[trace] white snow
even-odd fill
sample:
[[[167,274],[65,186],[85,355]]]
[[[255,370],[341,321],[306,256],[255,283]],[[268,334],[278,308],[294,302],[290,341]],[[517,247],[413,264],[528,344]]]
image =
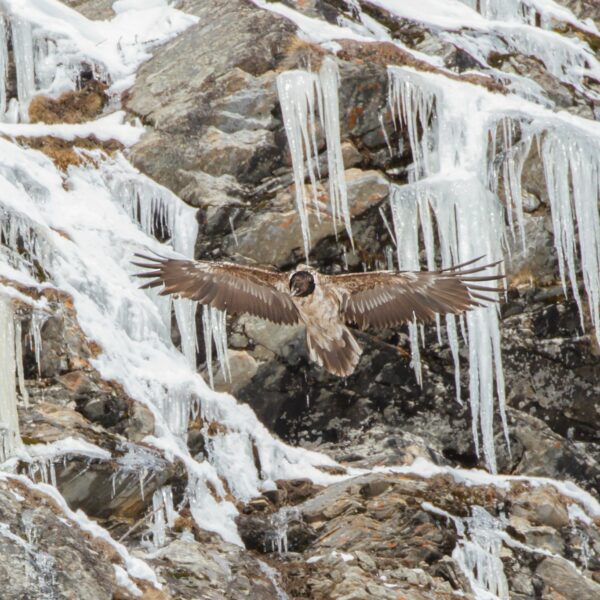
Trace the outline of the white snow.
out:
[[[126,116],[125,111],[117,111],[93,121],[77,124],[47,124],[37,123],[33,124],[23,123],[0,123],[0,133],[10,136],[38,137],[47,136],[55,137],[72,142],[75,138],[84,138],[92,135],[102,141],[113,139],[127,146],[135,144],[144,133],[144,129],[139,123],[133,124],[125,122]]]
[[[102,460],[110,460],[112,456],[110,452],[87,441],[69,436],[61,439],[54,442],[42,444],[34,444],[27,447],[25,454],[34,459],[56,460],[66,455],[84,456],[88,458]]]
[[[592,518],[600,517],[600,503],[595,497],[572,482],[568,481],[561,481],[549,478],[543,477],[492,474],[479,469],[462,469],[436,465],[420,456],[410,465],[395,467],[375,467],[371,471],[359,469],[349,469],[349,475],[361,475],[369,472],[407,474],[416,475],[426,478],[434,477],[440,475],[449,475],[458,483],[470,486],[482,486],[491,485],[503,489],[508,489],[513,482],[525,482],[534,487],[546,485],[552,486],[562,495],[575,501],[588,516]]]

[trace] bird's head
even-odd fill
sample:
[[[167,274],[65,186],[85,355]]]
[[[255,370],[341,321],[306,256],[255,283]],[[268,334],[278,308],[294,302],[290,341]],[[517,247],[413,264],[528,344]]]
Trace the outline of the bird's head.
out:
[[[293,273],[289,281],[289,285],[292,296],[303,297],[312,294],[315,288],[315,281],[313,275],[307,271],[298,271]]]

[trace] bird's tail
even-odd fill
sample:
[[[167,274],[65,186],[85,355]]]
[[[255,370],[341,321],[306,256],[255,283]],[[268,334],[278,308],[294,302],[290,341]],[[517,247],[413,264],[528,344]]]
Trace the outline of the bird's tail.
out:
[[[354,371],[362,353],[361,348],[347,327],[341,326],[337,329],[335,338],[327,334],[321,329],[311,328],[310,325],[307,329],[307,343],[310,359],[326,369],[331,373],[341,377],[350,376]]]

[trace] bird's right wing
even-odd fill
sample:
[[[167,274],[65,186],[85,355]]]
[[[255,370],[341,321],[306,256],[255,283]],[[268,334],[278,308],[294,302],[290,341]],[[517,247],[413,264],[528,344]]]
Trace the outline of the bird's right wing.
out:
[[[280,324],[294,324],[299,322],[299,314],[291,298],[287,292],[287,275],[276,271],[226,262],[195,261],[169,258],[158,255],[150,256],[135,254],[141,261],[132,263],[146,270],[136,276],[150,279],[142,288],[154,288],[162,285],[161,295],[174,294],[232,313],[247,313]]]

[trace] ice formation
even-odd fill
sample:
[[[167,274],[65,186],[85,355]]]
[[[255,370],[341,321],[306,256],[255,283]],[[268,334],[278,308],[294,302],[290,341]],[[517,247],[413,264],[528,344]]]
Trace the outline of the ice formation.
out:
[[[329,200],[331,216],[337,233],[337,223],[343,222],[352,244],[352,234],[340,138],[339,105],[338,97],[339,77],[337,64],[332,58],[325,58],[318,74],[302,70],[286,71],[277,76],[278,94],[293,167],[296,208],[299,216],[302,230],[305,255],[308,259],[311,244],[309,214],[309,200],[305,184],[306,176],[310,181],[312,203],[316,218],[320,220],[320,200],[318,196],[317,179],[320,175],[319,164],[319,152],[317,140],[317,107],[321,126],[324,131],[327,147],[327,161],[329,177]]]
[[[15,325],[13,309],[10,299],[0,293],[0,370],[2,374],[0,378],[0,462],[3,462],[15,454],[20,445],[20,437],[17,410],[15,340]]]
[[[187,467],[189,508],[200,527],[220,533],[228,542],[241,543],[234,521],[237,510],[226,498],[225,482],[237,499],[245,500],[271,487],[278,478],[310,477],[323,484],[337,479],[317,468],[333,462],[315,453],[290,448],[272,438],[246,405],[238,405],[231,396],[214,393],[195,372],[196,336],[193,304],[176,301],[175,314],[182,337],[182,354],[171,344],[171,300],[140,291],[129,262],[135,251],[192,256],[197,230],[192,208],[136,171],[123,157],[96,157],[95,163],[60,173],[46,157],[0,138],[0,202],[2,237],[9,252],[0,254],[0,269],[34,279],[33,260],[43,267],[50,283],[72,295],[81,328],[104,349],[93,363],[104,378],[118,381],[132,398],[149,406],[156,420],[156,434],[146,439],[168,460],[179,460]],[[581,264],[592,325],[600,336],[599,298],[600,230],[597,211],[600,131],[596,124],[546,110],[517,98],[492,95],[482,88],[407,69],[390,69],[390,105],[408,132],[415,162],[410,183],[392,189],[393,226],[398,240],[397,259],[402,268],[419,268],[417,222],[421,228],[428,267],[445,266],[486,253],[489,260],[503,256],[506,237],[524,235],[520,179],[529,148],[539,143],[545,167],[563,286],[575,294],[583,314],[583,301],[577,294],[575,271]],[[93,23],[53,0],[32,3],[4,0],[0,31],[0,109],[6,121],[27,120],[26,105],[33,93],[57,94],[74,87],[84,64],[109,81],[115,93],[127,85],[150,44],[176,34],[193,20],[156,1],[146,10],[141,0],[133,0],[109,23]],[[281,75],[278,82],[283,114],[293,160],[294,179],[307,257],[310,245],[308,209],[312,198],[315,213],[322,209],[315,188],[318,176],[317,113],[325,133],[332,214],[351,234],[339,141],[338,74],[327,59],[319,74],[299,70]],[[492,471],[495,465],[492,428],[494,381],[502,409],[503,389],[497,312],[491,308],[477,310],[465,320],[465,331],[469,341],[470,391],[476,440],[481,432],[484,457]],[[9,301],[0,296],[0,360],[3,370],[0,419],[4,424],[3,459],[17,451],[16,385],[22,378],[15,355],[15,326]],[[266,3],[267,7],[293,18],[305,30],[315,27],[313,39],[326,44],[340,36],[367,41],[386,33],[369,22],[358,32],[305,17],[283,5]],[[583,44],[557,42],[557,56],[544,55],[560,78],[579,86],[583,75],[596,72]],[[201,462],[190,455],[185,444],[190,413],[198,409],[205,424],[218,423],[225,425],[214,434],[205,429],[209,459]],[[224,362],[227,356],[224,312],[203,311],[207,357],[212,361],[212,341]],[[159,546],[174,515],[168,488],[154,494],[154,541]],[[588,515],[600,516],[600,506],[569,484],[551,483],[582,505]],[[9,42],[16,57],[18,98],[6,97]],[[464,7],[476,29],[490,31],[489,18],[511,25],[508,17],[483,11],[481,15]],[[108,535],[80,514],[70,513],[57,491],[42,484],[38,487],[62,502],[66,514],[97,535]],[[477,577],[466,543],[475,543],[493,557],[496,551],[470,532],[462,547],[464,565]],[[117,545],[129,573],[152,580],[153,573]],[[458,323],[448,318],[445,326],[458,371]],[[406,11],[419,4],[419,19],[440,3],[430,0],[391,4]],[[498,202],[496,178],[489,165],[503,168],[507,210]],[[52,456],[37,460],[40,477],[52,482]],[[553,32],[539,32],[529,40],[529,52],[540,39],[553,48]],[[39,366],[41,311],[31,330]],[[419,373],[418,328],[411,326],[414,368]],[[553,16],[550,0],[534,0],[526,5]],[[83,131],[53,125],[52,135],[72,138]],[[90,134],[124,124],[115,122],[85,124]],[[502,583],[500,576],[480,583],[501,597]],[[469,481],[484,480],[487,475],[453,471],[453,475]],[[527,51],[524,29],[510,43]],[[415,460],[414,469],[421,475],[436,469]],[[22,135],[49,135],[37,125]],[[128,144],[135,140],[132,130],[119,130]],[[283,551],[286,542],[283,533],[273,542]],[[435,18],[452,21],[449,7]],[[473,48],[476,40],[461,37],[464,47]],[[67,445],[74,452],[84,452],[72,439]],[[142,487],[145,471],[135,462]],[[531,28],[527,11],[521,26]],[[306,177],[313,185],[310,193],[304,185]],[[22,246],[22,258],[10,250]],[[498,486],[512,480],[492,479]]]
[[[220,533],[226,540],[241,544],[234,520],[237,510],[226,498],[225,482],[245,499],[255,495],[280,477],[311,477],[323,483],[338,479],[317,468],[333,462],[322,455],[288,447],[271,436],[247,406],[240,405],[230,396],[213,392],[195,371],[196,338],[194,304],[176,300],[175,315],[181,334],[183,355],[171,344],[171,300],[140,290],[131,263],[134,253],[152,251],[162,254],[192,256],[197,230],[195,211],[165,189],[140,174],[121,156],[109,158],[96,153],[90,162],[61,174],[46,156],[0,138],[0,204],[3,250],[0,256],[0,269],[8,277],[35,283],[38,265],[45,272],[45,285],[55,286],[71,295],[82,331],[104,350],[92,363],[105,379],[119,381],[129,396],[149,407],[155,417],[156,433],[147,439],[167,460],[179,460],[187,467],[189,507],[199,526]],[[126,2],[112,22],[92,22],[53,0],[33,4],[4,0],[0,56],[0,75],[6,63],[6,44],[14,43],[12,29],[24,24],[17,40],[23,74],[33,72],[33,88],[30,75],[21,75],[20,109],[23,116],[30,93],[58,93],[77,84],[60,69],[75,65],[73,73],[80,73],[82,63],[91,64],[110,80],[112,92],[127,84],[140,61],[148,57],[147,48],[188,26],[194,19],[156,1],[149,7],[139,0]],[[18,440],[14,403],[16,399],[16,376],[14,326],[10,305],[3,301],[0,313],[2,365],[7,366],[1,419],[6,423],[5,456],[13,453]],[[141,128],[123,129],[122,115],[116,114],[85,125],[85,132],[66,125],[55,126],[14,124],[11,135],[53,135],[72,139],[75,134],[126,135],[120,140],[131,144],[139,138]],[[188,452],[186,440],[190,411],[199,411],[204,423],[224,423],[223,430],[212,438],[210,459],[197,461]],[[215,338],[218,358],[226,361],[225,314],[213,312],[208,320],[209,338]],[[53,457],[30,457],[40,479],[52,482]],[[39,359],[41,317],[33,317],[30,335]],[[170,507],[164,515],[166,527],[172,519]],[[119,465],[124,472],[128,467],[126,454]],[[162,501],[168,506],[168,491],[161,490]],[[143,490],[144,470],[136,466]],[[33,62],[26,49],[34,45]],[[73,442],[74,454],[82,450]],[[20,294],[6,286],[11,295]],[[43,42],[45,55],[38,47]]]
[[[58,95],[62,92],[75,89],[81,82],[81,72],[91,71],[95,77],[110,83],[115,93],[132,83],[135,70],[139,64],[150,56],[148,50],[156,44],[177,34],[195,22],[196,18],[168,6],[167,2],[153,2],[149,5],[141,0],[114,5],[117,15],[110,21],[90,21],[78,12],[55,0],[41,0],[37,2],[24,2],[17,0],[1,0],[0,9],[0,120],[28,122],[28,103],[35,94]],[[6,98],[9,47],[15,57],[17,98]]]
[[[513,96],[503,97],[472,85],[449,81],[443,77],[390,66],[390,106],[396,121],[406,128],[414,159],[409,185],[392,187],[391,201],[397,240],[400,232],[408,242],[398,249],[399,268],[415,268],[415,242],[405,230],[405,223],[420,223],[428,268],[433,268],[438,250],[443,268],[482,255],[489,261],[503,259],[510,235],[526,248],[521,183],[523,168],[531,148],[539,146],[550,204],[561,279],[566,294],[568,287],[579,307],[583,328],[586,309],[597,338],[600,321],[600,217],[598,209],[600,177],[600,129],[597,124],[564,114],[552,112]],[[493,413],[494,379],[499,408],[504,423],[504,392],[498,316],[494,306],[469,312],[466,317],[470,373],[469,387],[475,441],[479,439],[478,420],[486,463],[490,469],[495,470],[492,421]],[[453,318],[446,320],[449,341],[458,371],[458,334]],[[577,285],[576,272],[579,264],[582,271],[588,307],[584,309]],[[507,205],[503,206],[498,197],[498,176],[501,171]],[[436,231],[439,248],[434,245]]]
[[[414,159],[408,185],[393,186],[390,196],[396,239],[402,241],[397,248],[398,262],[400,270],[419,270],[418,224],[420,224],[428,268],[434,270],[438,251],[442,269],[483,256],[488,264],[503,258],[504,224],[501,204],[488,186],[485,137],[487,133],[487,122],[472,117],[478,110],[477,95],[455,94],[437,79],[425,77],[408,69],[389,67],[389,100],[394,120],[407,130]],[[493,435],[494,392],[496,393],[506,432],[504,412],[504,384],[500,348],[500,337],[497,307],[492,305],[470,311],[465,317],[469,349],[469,394],[473,418],[473,435],[478,452],[480,432],[484,457],[489,468],[495,472],[496,462]],[[456,319],[452,316],[446,316],[446,329],[455,364],[457,396],[460,401],[458,337]],[[411,323],[410,332],[413,361],[417,378],[421,378],[417,326]],[[488,268],[490,274],[499,273],[498,266]],[[439,249],[433,242],[439,239]]]
[[[509,593],[508,584],[500,556],[503,539],[502,534],[505,526],[501,519],[492,516],[482,507],[475,505],[471,508],[473,515],[464,519],[455,516],[424,501],[423,508],[428,511],[446,518],[454,524],[458,535],[457,543],[452,553],[452,557],[466,577],[477,600],[509,600]]]
[[[21,148],[5,140],[0,140],[0,173],[1,205],[4,215],[3,226],[9,246],[23,238],[28,259],[42,265],[49,281],[72,296],[80,324],[88,338],[96,341],[105,351],[93,362],[104,378],[119,381],[130,396],[147,405],[156,417],[156,437],[149,439],[170,460],[180,459],[188,468],[192,511],[200,526],[218,532],[231,542],[241,543],[233,519],[236,513],[234,506],[224,499],[225,491],[221,478],[234,490],[240,480],[246,481],[245,496],[258,494],[263,484],[284,476],[310,476],[322,481],[334,480],[313,466],[332,462],[314,453],[290,448],[272,438],[247,406],[239,405],[229,396],[212,392],[172,345],[166,324],[164,307],[156,296],[144,293],[130,274],[136,270],[130,263],[135,252],[155,251],[162,254],[174,252],[144,232],[143,216],[153,212],[143,205],[132,220],[131,205],[116,193],[101,166],[90,165],[72,168],[67,176],[68,185],[49,159],[34,151]],[[214,441],[217,448],[236,448],[236,460],[230,460],[227,453],[213,452],[210,462],[197,462],[189,455],[185,442],[190,411],[194,403],[199,403],[203,421],[226,423],[227,430]],[[137,179],[137,201],[151,204],[164,192],[160,189],[148,190],[149,180],[120,164],[128,177]],[[261,470],[257,471],[253,457],[254,447],[260,460]],[[240,447],[246,448],[249,460],[240,460]],[[216,500],[208,490],[208,483],[222,498]],[[155,214],[160,214],[156,204],[151,207]],[[123,177],[123,172],[116,168],[117,178]],[[13,397],[16,382],[12,380]]]

